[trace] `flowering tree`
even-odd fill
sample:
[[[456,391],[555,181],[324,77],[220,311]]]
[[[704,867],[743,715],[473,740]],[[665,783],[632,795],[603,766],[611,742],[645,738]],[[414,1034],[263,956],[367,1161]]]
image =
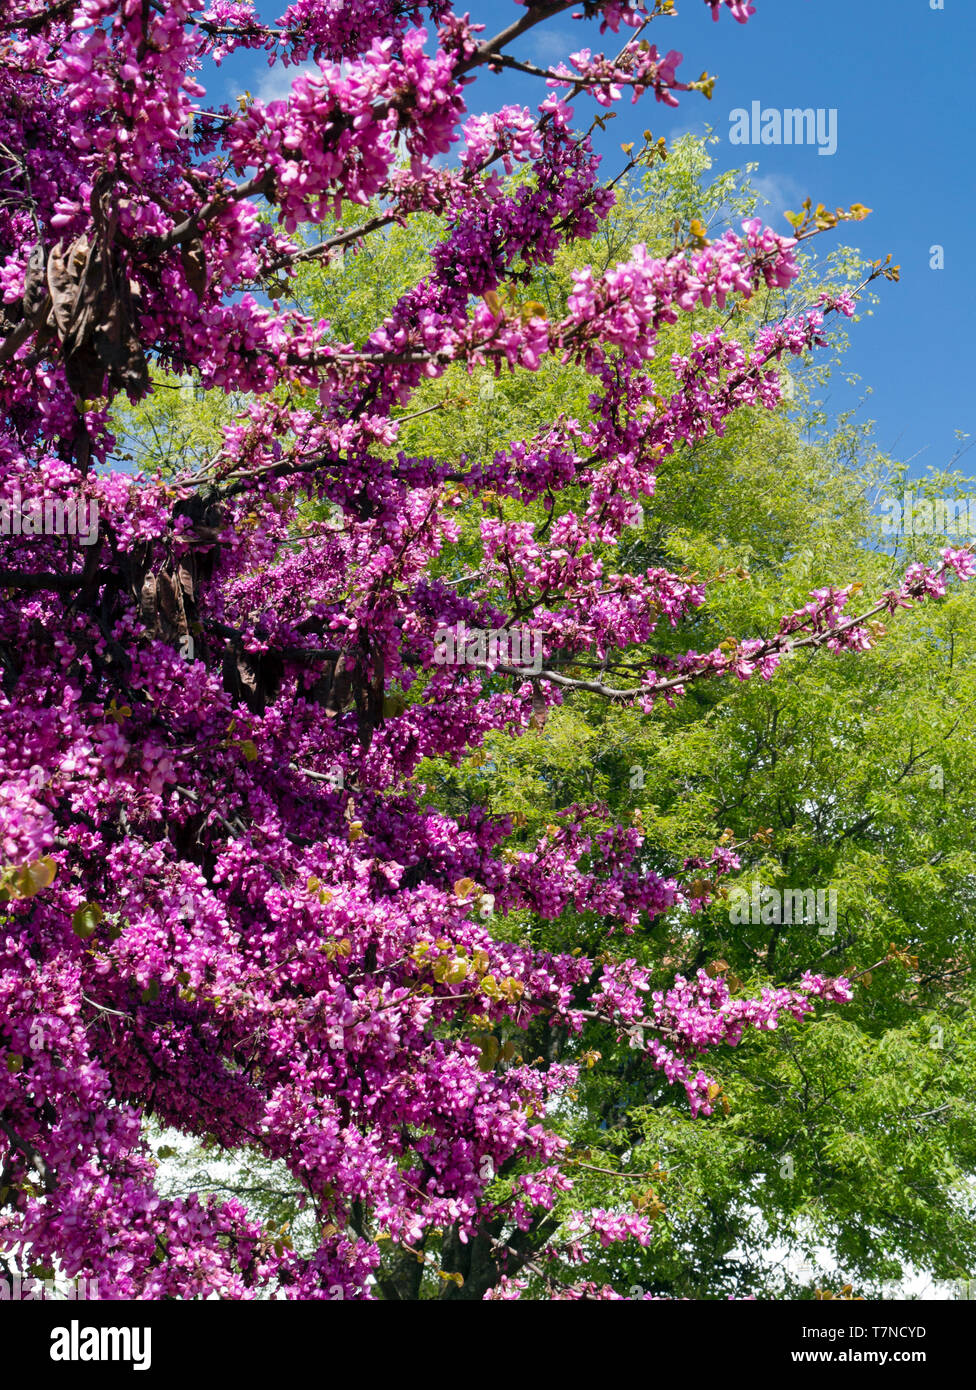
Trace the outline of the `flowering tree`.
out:
[[[749,1000],[703,972],[656,993],[633,959],[547,953],[495,926],[523,908],[548,919],[582,907],[625,929],[670,910],[697,911],[738,863],[734,843],[659,875],[644,862],[640,827],[615,825],[600,806],[572,805],[529,850],[506,845],[512,822],[477,811],[453,818],[428,806],[414,775],[420,759],[476,750],[489,731],[543,728],[547,710],[580,689],[649,712],[699,680],[772,674],[796,648],[864,649],[881,633],[877,616],[945,592],[947,575],[974,572],[968,552],[947,550],[940,569],[914,564],[898,587],[857,607],[856,587],[819,589],[768,636],[669,658],[653,651],[658,624],[678,625],[705,601],[705,585],[662,569],[618,573],[605,560],[667,454],[722,428],[734,410],[780,401],[775,359],[820,344],[826,313],[852,313],[853,299],[835,295],[742,341],[722,329],[694,335],[692,353],[672,358],[667,395],[651,370],[660,329],[699,307],[729,307],[797,278],[796,244],[862,209],[801,215],[788,239],[752,220],[710,243],[697,223],[664,259],[641,247],[607,272],[579,271],[558,319],[518,290],[566,241],[589,238],[614,204],[589,139],[574,130],[571,100],[698,90],[642,33],[673,4],[589,3],[580,17],[627,39],[613,58],[582,50],[549,70],[512,56],[518,38],[573,4],[523,5],[493,38],[444,2],[295,0],[274,29],[258,23],[247,0],[25,0],[2,30],[2,442],[7,521],[0,536],[0,687],[4,776],[0,791],[0,1240],[24,1257],[97,1278],[103,1297],[250,1297],[275,1288],[298,1299],[404,1296],[396,1261],[443,1266],[452,1294],[517,1296],[527,1270],[544,1279],[547,1253],[648,1237],[648,1213],[587,1207],[557,1218],[573,1180],[557,1118],[587,1057],[587,1030],[611,1023],[704,1114],[722,1099],[701,1063],[707,1051],[849,995],[848,982],[815,976]],[[450,366],[534,371],[546,357],[581,364],[593,379],[589,413],[501,447],[487,463],[407,456],[396,444],[413,393]],[[355,343],[266,296],[304,260],[329,257],[419,213],[442,223],[428,274]],[[152,362],[251,401],[215,456],[190,476],[146,478],[108,471],[111,399],[147,393]],[[161,1197],[144,1129],[147,1117],[286,1164],[315,1220],[315,1249],[298,1252],[234,1201]],[[315,62],[284,100],[209,111],[197,75],[238,47],[266,50],[271,63]],[[466,118],[465,86],[504,68],[526,69],[543,83],[540,107]],[[476,560],[463,585],[443,579],[464,498],[483,507]],[[539,1026],[571,1040],[570,1061],[532,1054]],[[754,9],[743,0],[706,1],[744,23]],[[582,1283],[559,1294],[614,1298],[615,1291]],[[344,225],[343,207],[374,201],[378,210]],[[529,633],[531,663],[512,653],[513,630]],[[542,502],[541,526],[517,513]],[[381,1267],[380,1240],[399,1252]]]

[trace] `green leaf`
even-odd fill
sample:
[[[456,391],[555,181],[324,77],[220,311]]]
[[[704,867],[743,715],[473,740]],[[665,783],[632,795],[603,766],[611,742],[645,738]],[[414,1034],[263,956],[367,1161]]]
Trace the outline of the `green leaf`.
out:
[[[82,939],[90,938],[104,917],[103,911],[97,903],[87,902],[77,908],[72,916],[72,929],[75,935]]]

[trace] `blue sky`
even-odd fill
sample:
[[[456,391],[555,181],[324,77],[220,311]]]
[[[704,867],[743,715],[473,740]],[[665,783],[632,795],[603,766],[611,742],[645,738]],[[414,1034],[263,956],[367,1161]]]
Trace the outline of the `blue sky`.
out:
[[[756,13],[747,25],[738,25],[725,10],[715,24],[702,0],[678,0],[679,15],[654,21],[650,36],[663,52],[672,47],[686,55],[679,74],[689,81],[705,69],[719,78],[712,102],[695,93],[683,94],[680,107],[672,111],[645,97],[635,106],[621,102],[603,143],[608,171],[620,163],[620,143],[639,136],[646,127],[671,139],[687,128],[703,132],[706,121],[721,138],[713,153],[717,170],[757,162],[756,180],[772,204],[764,216],[780,231],[790,230],[781,214],[807,196],[832,208],[862,202],[874,210],[869,219],[826,233],[874,258],[890,254],[901,267],[900,283],[881,282],[881,304],[853,326],[843,371],[861,377],[853,390],[836,373],[826,408],[833,413],[851,406],[871,387],[861,415],[875,420],[879,445],[910,464],[913,475],[946,464],[976,439],[972,273],[965,268],[976,204],[973,151],[976,140],[976,0],[943,0],[943,10],[930,8],[934,0],[755,0]],[[811,108],[836,112],[837,152],[820,156],[816,145],[731,144],[730,112],[758,101],[764,109]],[[615,53],[624,35],[599,38],[596,24],[573,21],[567,14],[525,37],[520,52],[541,64],[582,46]],[[492,109],[508,101],[541,100],[541,83],[504,74],[483,76],[467,91],[472,109]],[[263,54],[246,53],[225,63],[226,89],[217,99],[246,88],[259,95],[282,94]],[[466,0],[472,16],[494,34],[520,13],[508,0]],[[285,1],[258,0],[263,18],[276,19]],[[583,97],[576,102],[577,119],[587,123],[595,105]],[[931,269],[931,247],[943,247],[944,269]],[[957,463],[976,472],[976,448]]]

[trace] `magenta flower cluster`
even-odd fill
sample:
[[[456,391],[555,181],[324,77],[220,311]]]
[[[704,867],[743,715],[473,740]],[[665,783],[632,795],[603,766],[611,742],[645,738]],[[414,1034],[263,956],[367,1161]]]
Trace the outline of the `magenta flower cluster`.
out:
[[[614,204],[590,141],[575,130],[571,102],[586,87],[605,105],[646,90],[673,103],[680,57],[631,40],[614,59],[585,48],[545,74],[539,106],[470,115],[465,92],[509,53],[443,0],[297,0],[269,27],[246,0],[21,0],[1,22],[0,129],[0,465],[4,494],[97,507],[98,537],[0,535],[0,1243],[121,1298],[373,1297],[382,1237],[412,1250],[449,1227],[465,1242],[499,1216],[524,1230],[574,1197],[560,1119],[579,1066],[534,1058],[526,1035],[542,1016],[583,1048],[587,1029],[613,1027],[706,1116],[713,1107],[707,1053],[850,996],[846,983],[817,976],[743,1000],[703,973],[656,992],[637,960],[550,953],[492,930],[492,915],[587,913],[622,935],[672,909],[697,910],[739,861],[729,848],[665,876],[647,869],[640,826],[618,827],[600,805],[567,807],[534,843],[512,840],[513,818],[437,811],[417,777],[422,759],[468,757],[494,731],[520,737],[576,687],[648,708],[706,677],[768,678],[797,644],[859,650],[874,641],[870,615],[942,596],[949,572],[968,580],[976,568],[969,551],[947,550],[940,569],[917,565],[872,610],[851,612],[854,588],[820,589],[768,637],[651,661],[620,690],[572,673],[572,658],[639,648],[703,604],[705,584],[658,567],[618,574],[605,556],[652,492],[660,458],[725,426],[734,411],[781,400],[775,361],[821,343],[825,314],[853,310],[843,296],[764,329],[749,347],[722,331],[696,332],[662,396],[651,375],[661,328],[700,307],[725,307],[796,279],[795,244],[757,222],[659,259],[637,245],[621,264],[578,272],[562,319],[501,293],[572,240],[590,238]],[[409,456],[398,444],[401,407],[450,364],[532,372],[549,358],[583,364],[593,381],[587,417],[562,416],[480,461]],[[262,292],[310,251],[293,233],[321,227],[320,257],[420,210],[445,224],[425,277],[355,343]],[[154,362],[243,401],[218,453],[190,477],[136,477],[110,468],[112,397],[145,395]],[[299,1252],[233,1199],[164,1197],[145,1129],[150,1117],[232,1152],[247,1146],[286,1166],[315,1220],[316,1248]],[[434,662],[438,627],[500,628],[519,619],[541,635],[544,663],[535,676]],[[302,70],[286,99],[211,109],[203,82],[238,48]],[[601,1208],[573,1211],[558,1238],[563,1251],[649,1236],[645,1217]],[[431,563],[459,547],[461,496],[486,502],[474,571],[463,584],[432,578]],[[586,4],[603,30],[632,32],[650,17],[639,0]],[[497,497],[547,503],[551,524],[498,519]],[[506,28],[575,10],[559,4],[513,7]],[[363,229],[336,223],[348,201],[379,208]],[[494,1296],[519,1296],[526,1277],[510,1263]],[[565,1297],[618,1297],[589,1282]],[[754,6],[724,0],[739,23]]]

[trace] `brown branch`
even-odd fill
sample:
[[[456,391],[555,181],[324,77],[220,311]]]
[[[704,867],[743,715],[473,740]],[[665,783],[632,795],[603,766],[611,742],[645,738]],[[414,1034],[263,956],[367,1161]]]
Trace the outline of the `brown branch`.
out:
[[[17,571],[0,569],[0,588],[8,587],[32,592],[42,590],[64,593],[71,592],[82,587],[86,582],[86,576],[82,574],[58,575],[51,573],[38,573],[30,574]]]
[[[709,667],[703,667],[660,681],[630,689],[609,687],[600,682],[583,680],[562,675],[545,666],[537,672],[498,663],[492,670],[502,674],[547,680],[564,688],[584,690],[614,701],[631,700],[684,686],[693,681],[728,674],[728,670],[721,672]],[[838,635],[862,624],[888,608],[888,600],[883,600],[866,612],[833,627],[797,640],[790,634],[781,634],[766,641],[761,649],[750,656],[750,662],[758,663],[765,657],[779,652],[796,650],[803,647],[817,648]],[[473,669],[492,671],[486,663],[466,663]]]
[[[4,362],[15,354],[18,349],[26,342],[34,330],[34,326],[29,319],[24,318],[0,344],[0,362]]]
[[[44,1185],[45,1193],[52,1193],[57,1186],[55,1177],[42,1157],[30,1143],[19,1136],[4,1119],[0,1116],[0,1127],[7,1136],[11,1143],[25,1155],[32,1166],[40,1176]]]

